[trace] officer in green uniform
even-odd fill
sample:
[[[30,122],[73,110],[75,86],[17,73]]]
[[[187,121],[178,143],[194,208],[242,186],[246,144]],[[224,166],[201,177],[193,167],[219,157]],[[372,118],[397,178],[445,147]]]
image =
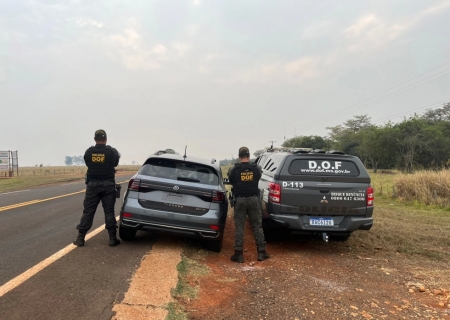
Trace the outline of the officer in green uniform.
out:
[[[106,131],[100,129],[95,132],[94,140],[96,141],[96,145],[86,150],[84,157],[85,162],[88,168],[86,180],[86,190],[84,202],[84,210],[80,222],[76,228],[78,229],[78,238],[72,243],[79,247],[84,246],[86,233],[91,228],[96,210],[99,203],[101,200],[105,215],[105,227],[108,231],[109,235],[109,246],[117,246],[120,242],[116,236],[117,223],[114,210],[116,199],[115,168],[118,165],[120,156],[116,149],[106,145],[107,139]]]
[[[245,218],[248,214],[254,236],[258,253],[258,260],[261,261],[268,259],[270,257],[265,250],[265,241],[262,226],[262,214],[260,209],[258,193],[259,193],[258,182],[261,177],[261,168],[254,163],[249,163],[250,155],[248,147],[241,147],[239,150],[239,160],[240,162],[231,167],[228,173],[229,180],[233,187],[233,192],[236,202],[234,209],[235,235],[235,245],[234,243],[235,252],[231,259],[233,262],[244,263],[243,253]]]

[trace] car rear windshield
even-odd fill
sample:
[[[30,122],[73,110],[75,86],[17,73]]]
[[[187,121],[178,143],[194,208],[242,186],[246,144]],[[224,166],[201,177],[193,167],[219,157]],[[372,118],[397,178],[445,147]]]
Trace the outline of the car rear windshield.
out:
[[[180,181],[185,181],[213,185],[218,185],[218,181],[219,181],[217,173],[213,168],[200,164],[169,159],[151,158],[146,161],[139,171],[139,174],[144,175]]]
[[[357,166],[354,162],[342,160],[311,159],[298,159],[292,161],[288,170],[290,174],[297,175],[309,175],[330,176],[334,175],[347,176],[359,176],[359,170]]]

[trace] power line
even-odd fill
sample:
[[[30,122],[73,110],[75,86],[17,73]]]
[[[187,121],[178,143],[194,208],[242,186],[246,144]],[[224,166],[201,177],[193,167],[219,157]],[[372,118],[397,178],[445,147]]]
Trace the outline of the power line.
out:
[[[392,116],[387,117],[371,122],[374,123],[378,123],[387,120],[393,119],[398,117],[404,115],[419,111],[425,110],[439,105],[439,106],[443,104],[450,103],[450,100],[446,100],[444,101],[443,101],[429,105],[425,107],[423,107],[405,112],[396,114]]]
[[[448,64],[450,64],[450,61],[447,62],[436,67],[426,72],[412,78],[386,90],[379,93],[371,97],[351,106],[329,116],[324,119],[319,120],[310,124],[309,124],[305,127],[302,129],[308,129],[318,124],[319,123],[323,123],[323,121],[334,117],[343,111],[346,111],[358,106],[367,101],[373,100],[375,98],[381,95],[401,86],[411,81],[421,77],[426,74],[427,74]],[[432,76],[422,80],[417,83],[419,83],[422,81],[426,80],[442,73],[450,70],[450,68],[446,70],[442,71]],[[405,89],[409,87],[406,87],[399,90],[400,91]],[[415,84],[412,84],[409,86],[413,86],[417,84],[416,82]],[[428,83],[427,82],[420,84],[422,85],[426,83]],[[431,80],[432,81],[437,79],[438,78]],[[397,92],[394,92],[390,94],[393,94]],[[374,102],[372,101],[373,102],[369,102],[369,104]]]
[[[343,116],[348,115],[352,113],[357,110],[359,110],[366,107],[372,106],[378,103],[389,99],[390,98],[397,96],[403,93],[418,87],[425,84],[433,81],[450,74],[450,69],[446,70],[444,70],[444,71],[432,76],[422,80],[423,81],[429,79],[438,75],[444,72],[448,72],[440,76],[431,80],[421,83],[419,82],[403,88],[396,92],[394,92],[388,95],[387,96],[374,101],[370,102],[359,107],[342,114],[337,118],[339,118]]]

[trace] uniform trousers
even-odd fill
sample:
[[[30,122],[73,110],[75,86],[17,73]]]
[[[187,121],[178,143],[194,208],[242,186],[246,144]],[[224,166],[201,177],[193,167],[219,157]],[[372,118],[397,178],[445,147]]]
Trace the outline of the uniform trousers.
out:
[[[84,210],[80,222],[76,228],[80,233],[85,234],[92,226],[95,213],[99,203],[101,200],[105,216],[105,228],[109,230],[115,230],[117,227],[117,223],[114,210],[116,200],[115,181],[89,181],[86,188],[86,192],[84,202]]]
[[[249,218],[258,251],[265,250],[265,241],[262,226],[262,214],[260,209],[258,197],[254,196],[255,197],[239,198],[239,196],[236,200],[236,204],[234,208],[235,237],[235,242],[234,246],[235,250],[243,250],[244,238],[244,231],[246,218],[247,214]]]

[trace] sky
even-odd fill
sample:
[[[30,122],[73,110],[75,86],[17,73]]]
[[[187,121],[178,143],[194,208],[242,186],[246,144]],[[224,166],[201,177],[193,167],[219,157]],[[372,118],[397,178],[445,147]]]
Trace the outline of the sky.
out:
[[[268,146],[273,139],[276,146],[296,135],[327,135],[327,127],[341,124],[355,115],[368,114],[376,125],[389,121],[401,121],[403,117],[425,109],[439,107],[450,98],[450,0],[347,0],[343,1],[257,0],[163,0],[159,1],[139,0],[0,0],[0,150],[19,150],[19,166],[64,165],[65,156],[81,155],[92,145],[95,129],[105,129],[109,143],[121,153],[121,164],[141,163],[156,150],[170,148],[182,153],[187,144],[187,156],[222,159],[236,157],[240,146],[246,146],[253,152]]]

